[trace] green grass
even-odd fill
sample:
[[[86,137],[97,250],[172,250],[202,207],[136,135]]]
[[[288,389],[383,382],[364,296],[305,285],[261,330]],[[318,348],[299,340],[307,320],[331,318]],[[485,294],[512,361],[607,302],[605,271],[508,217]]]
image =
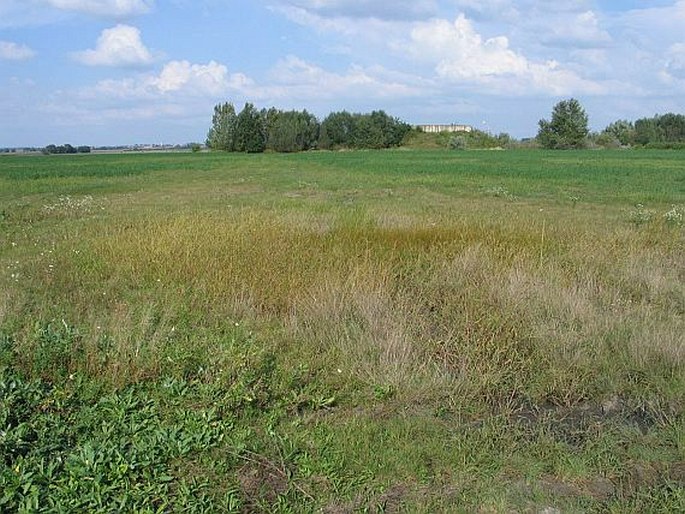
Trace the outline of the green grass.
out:
[[[678,151],[610,151],[592,152],[395,150],[374,152],[316,152],[292,155],[179,154],[0,157],[0,488],[0,511],[33,511],[472,512],[542,511],[675,512],[685,509],[685,186],[685,167]]]

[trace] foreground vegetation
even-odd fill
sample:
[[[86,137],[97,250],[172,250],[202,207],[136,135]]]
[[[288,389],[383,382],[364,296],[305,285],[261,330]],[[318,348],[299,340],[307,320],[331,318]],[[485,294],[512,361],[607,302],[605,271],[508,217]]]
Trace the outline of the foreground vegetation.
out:
[[[380,152],[320,152],[285,155],[200,154],[0,158],[0,511],[40,511],[463,512],[547,511],[676,512],[685,510],[685,228],[685,169],[677,152],[464,152],[395,150]]]

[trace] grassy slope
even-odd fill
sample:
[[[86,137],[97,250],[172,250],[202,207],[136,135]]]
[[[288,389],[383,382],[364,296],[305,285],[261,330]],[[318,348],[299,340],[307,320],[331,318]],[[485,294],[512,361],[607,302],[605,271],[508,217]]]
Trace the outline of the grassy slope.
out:
[[[685,273],[682,215],[685,199],[685,168],[680,154],[669,152],[464,152],[398,151],[249,156],[214,154],[0,158],[0,354],[4,468],[0,472],[0,505],[9,508],[58,505],[107,511],[116,499],[125,509],[214,509],[348,512],[357,509],[430,512],[564,509],[669,512],[684,507]]]

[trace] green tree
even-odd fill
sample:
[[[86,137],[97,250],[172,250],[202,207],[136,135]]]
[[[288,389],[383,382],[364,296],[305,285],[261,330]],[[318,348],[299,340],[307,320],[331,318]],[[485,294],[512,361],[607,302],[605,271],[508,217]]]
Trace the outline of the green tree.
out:
[[[354,136],[355,128],[355,117],[347,111],[330,113],[322,122],[319,141],[319,148],[326,149],[345,147],[350,147]]]
[[[355,113],[351,114],[345,111],[332,113],[324,120],[321,126],[319,141],[319,148],[323,149],[340,147],[378,149],[399,146],[407,133],[411,131],[411,127],[398,119],[390,116],[381,110],[366,114]]]
[[[646,118],[635,120],[635,143],[642,145],[657,144],[666,145],[685,142],[685,116],[680,114],[668,113],[661,115],[656,115],[651,118]]]
[[[370,116],[374,126],[379,128],[383,135],[382,140],[382,144],[384,148],[387,148],[399,146],[402,142],[407,133],[411,130],[411,126],[403,122],[397,118],[392,117],[383,111],[373,111]]]
[[[632,122],[625,120],[618,120],[608,125],[603,131],[602,134],[612,138],[619,143],[624,146],[630,145],[634,141],[635,135],[635,128]]]
[[[66,144],[58,146],[54,145],[55,144],[51,144],[43,149],[43,154],[73,154],[78,153],[78,149],[74,147],[70,144]]]
[[[651,143],[658,142],[659,138],[657,122],[657,117],[652,118],[645,118],[636,120],[635,125],[635,139],[636,143],[643,145]]]
[[[543,119],[539,121],[539,129],[537,137],[538,141],[544,148],[551,149],[573,149],[585,147],[587,137],[589,133],[588,126],[588,116],[578,100],[574,99],[561,101],[554,106],[551,121]]]
[[[259,153],[264,151],[266,147],[266,131],[264,118],[252,103],[246,103],[243,109],[238,115],[236,119],[235,132],[235,150],[239,152],[255,153]]]
[[[685,116],[679,114],[667,113],[657,118],[657,125],[659,133],[660,142],[665,142],[669,143],[685,141]]]
[[[355,131],[351,142],[353,147],[367,149],[380,149],[385,147],[384,135],[385,120],[372,114],[370,115],[357,115],[357,119],[355,125]]]
[[[319,124],[316,118],[305,110],[301,112],[295,111],[288,111],[284,112],[271,109],[266,112],[267,149],[279,152],[289,152],[304,151],[315,148],[319,135]]]
[[[235,138],[237,118],[235,109],[232,103],[228,103],[219,104],[214,107],[214,113],[212,121],[212,126],[208,133],[206,145],[213,150],[234,151],[236,144],[236,136]]]

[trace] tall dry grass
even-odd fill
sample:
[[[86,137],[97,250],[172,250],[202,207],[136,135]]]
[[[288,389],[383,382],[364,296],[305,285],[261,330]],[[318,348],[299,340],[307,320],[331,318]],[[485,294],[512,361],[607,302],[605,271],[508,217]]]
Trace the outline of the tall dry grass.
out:
[[[662,391],[685,373],[684,270],[681,233],[652,229],[610,231],[528,217],[489,219],[480,214],[453,219],[426,219],[362,211],[321,214],[281,214],[247,209],[227,212],[167,215],[107,224],[83,235],[80,252],[58,252],[54,273],[27,289],[22,301],[3,301],[3,316],[19,318],[23,308],[45,318],[60,316],[80,326],[86,371],[126,382],[163,374],[171,362],[185,360],[202,367],[231,357],[224,335],[237,322],[265,335],[260,339],[292,363],[299,362],[330,370],[332,383],[340,385],[349,380],[392,388],[402,400],[507,406],[545,402],[568,405],[591,399],[598,400],[626,390],[640,375],[644,391]],[[31,327],[24,328],[26,354],[31,354]]]

